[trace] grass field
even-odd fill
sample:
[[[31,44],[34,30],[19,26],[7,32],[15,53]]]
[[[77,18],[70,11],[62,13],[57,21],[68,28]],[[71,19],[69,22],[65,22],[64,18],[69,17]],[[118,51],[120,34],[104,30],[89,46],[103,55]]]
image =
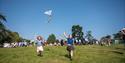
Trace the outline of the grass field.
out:
[[[62,46],[48,46],[44,47],[45,51],[44,49],[44,56],[42,57],[37,56],[36,53],[35,47],[26,47],[10,48],[0,48],[0,63],[125,63],[125,47],[124,49],[123,45],[113,45],[108,47],[106,46],[90,45],[92,46],[86,45],[82,45],[84,46],[75,46],[74,56],[72,61],[69,60],[67,56],[67,51],[65,50],[66,48],[65,46],[61,47]]]

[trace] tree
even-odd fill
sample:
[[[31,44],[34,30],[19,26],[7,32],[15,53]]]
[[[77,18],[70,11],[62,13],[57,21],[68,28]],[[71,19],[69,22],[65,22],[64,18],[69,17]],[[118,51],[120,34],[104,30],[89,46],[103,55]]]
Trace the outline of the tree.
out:
[[[72,34],[73,38],[77,39],[78,40],[84,39],[83,38],[84,33],[82,31],[82,27],[79,25],[73,25],[72,28]]]
[[[105,36],[100,39],[101,45],[106,45],[110,46],[111,42],[112,42],[111,35],[107,35]]]
[[[19,32],[11,32],[9,36],[11,37],[11,42],[19,42],[20,41],[20,37],[18,33]]]
[[[56,42],[56,38],[54,34],[53,34],[49,35],[49,36],[47,40],[48,43],[52,43]]]
[[[122,38],[122,33],[120,31],[118,32],[114,34],[113,33],[113,38],[119,40],[123,39]]]
[[[2,44],[6,42],[10,43],[13,42],[17,42],[21,41],[21,37],[19,36],[18,32],[14,32],[10,30],[5,27],[4,22],[6,22],[7,21],[4,15],[0,14],[0,44]]]
[[[104,37],[108,38],[106,39],[111,39],[111,35],[108,35]]]
[[[10,31],[6,29],[3,23],[4,22],[6,22],[6,19],[4,15],[0,14],[0,44],[2,44],[6,37],[7,38],[9,34],[8,32],[10,32]]]
[[[21,38],[18,33],[19,32],[13,32],[9,30],[5,30],[7,31],[3,31],[5,32],[1,34],[4,34],[0,36],[1,37],[0,42],[0,44],[3,44],[5,42],[11,43],[12,42],[19,42]],[[6,35],[6,36],[5,37],[5,35]]]
[[[89,42],[92,42],[93,38],[92,33],[92,31],[87,31],[85,38],[87,38]]]
[[[6,22],[6,19],[4,15],[0,14],[0,30],[1,32],[4,28],[5,30],[5,27],[3,23],[4,22]]]
[[[123,37],[124,37],[121,31],[118,32],[114,34],[113,35],[113,39],[115,43],[124,43]]]
[[[0,19],[1,23],[2,21],[6,21],[6,19],[4,15],[0,14]]]

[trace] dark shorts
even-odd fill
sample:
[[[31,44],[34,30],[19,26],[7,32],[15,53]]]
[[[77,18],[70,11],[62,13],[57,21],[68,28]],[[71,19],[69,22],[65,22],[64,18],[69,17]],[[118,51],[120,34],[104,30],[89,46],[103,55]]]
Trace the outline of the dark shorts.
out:
[[[75,49],[73,45],[69,46],[67,46],[67,51],[70,51]]]

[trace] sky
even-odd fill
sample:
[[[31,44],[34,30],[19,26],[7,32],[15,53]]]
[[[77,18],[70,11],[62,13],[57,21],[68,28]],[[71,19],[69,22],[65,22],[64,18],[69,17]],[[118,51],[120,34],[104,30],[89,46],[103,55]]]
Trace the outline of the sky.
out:
[[[21,37],[29,39],[34,39],[34,37],[38,35],[42,35],[46,40],[51,33],[55,34],[57,38],[63,38],[60,36],[64,33],[62,32],[67,32],[67,34],[71,34],[71,29],[73,25],[79,25],[83,27],[84,36],[87,33],[85,32],[90,30],[92,31],[92,35],[97,39],[101,38],[102,36],[111,35],[118,32],[120,30],[124,27],[125,27],[125,0],[0,0],[0,13],[4,14],[6,16],[7,22],[4,24],[8,27],[7,28],[11,30],[19,33]],[[51,11],[52,9],[52,19],[49,24],[48,22],[48,16],[44,14],[45,11],[50,9]]]

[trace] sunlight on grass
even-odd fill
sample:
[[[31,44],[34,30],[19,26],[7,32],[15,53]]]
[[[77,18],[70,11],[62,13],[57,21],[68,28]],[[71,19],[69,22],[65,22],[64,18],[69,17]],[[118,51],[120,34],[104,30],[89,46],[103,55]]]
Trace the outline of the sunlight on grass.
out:
[[[125,50],[123,46],[124,45],[113,45],[108,47],[106,46],[91,45],[91,46],[86,45],[84,46],[77,46],[75,47],[74,56],[72,61],[70,61],[66,55],[67,55],[66,47],[64,45],[63,47],[59,46],[48,46],[44,47],[45,51],[44,49],[44,56],[42,57],[38,57],[36,54],[36,52],[35,47],[26,47],[10,48],[0,48],[0,63],[71,63],[69,62],[74,63],[125,63]]]

